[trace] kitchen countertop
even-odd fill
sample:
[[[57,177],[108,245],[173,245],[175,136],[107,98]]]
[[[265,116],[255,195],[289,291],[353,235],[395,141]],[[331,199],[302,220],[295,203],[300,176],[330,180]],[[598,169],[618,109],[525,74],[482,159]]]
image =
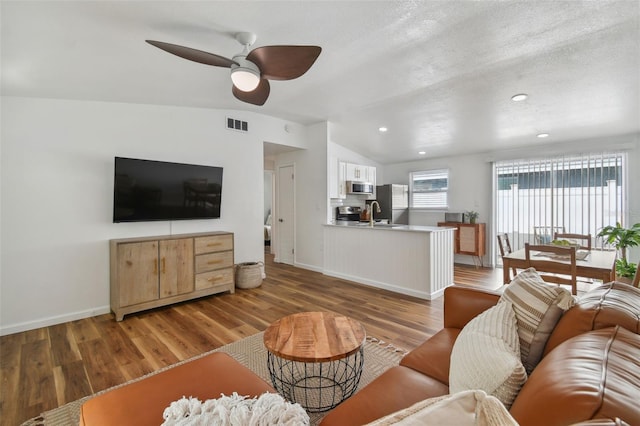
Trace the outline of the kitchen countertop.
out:
[[[431,226],[410,225],[392,224],[387,224],[377,223],[372,227],[366,222],[346,222],[342,223],[329,223],[324,225],[327,226],[342,228],[374,230],[379,230],[413,232],[441,232],[448,231],[454,228]]]

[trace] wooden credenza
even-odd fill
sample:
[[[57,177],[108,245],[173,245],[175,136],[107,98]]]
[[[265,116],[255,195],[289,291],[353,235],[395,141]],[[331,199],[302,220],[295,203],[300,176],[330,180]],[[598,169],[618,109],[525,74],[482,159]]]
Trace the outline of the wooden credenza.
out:
[[[224,232],[203,233],[110,240],[110,304],[117,321],[121,321],[124,315],[226,291],[235,292],[234,271],[234,233]]]
[[[454,240],[454,253],[457,254],[470,255],[478,258],[481,266],[483,266],[483,257],[486,253],[486,227],[485,223],[477,223],[473,224],[469,223],[445,222],[439,222],[437,226],[456,228]]]

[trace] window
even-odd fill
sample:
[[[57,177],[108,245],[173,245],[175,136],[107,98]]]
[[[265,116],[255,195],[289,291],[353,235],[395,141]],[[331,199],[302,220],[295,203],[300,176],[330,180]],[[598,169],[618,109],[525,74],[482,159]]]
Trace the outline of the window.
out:
[[[581,155],[571,155],[552,158],[497,162],[494,166],[496,194],[496,204],[495,209],[497,234],[508,232],[513,249],[523,248],[525,242],[536,243],[546,243],[552,239],[554,231],[582,234],[591,234],[595,246],[603,241],[596,240],[595,236],[602,227],[620,222],[625,223],[626,209],[625,167],[627,154],[621,153],[600,152]]]
[[[448,191],[448,170],[433,170],[427,171],[412,172],[410,175],[411,190],[411,208],[436,209],[444,209],[448,208],[448,201],[447,197]]]

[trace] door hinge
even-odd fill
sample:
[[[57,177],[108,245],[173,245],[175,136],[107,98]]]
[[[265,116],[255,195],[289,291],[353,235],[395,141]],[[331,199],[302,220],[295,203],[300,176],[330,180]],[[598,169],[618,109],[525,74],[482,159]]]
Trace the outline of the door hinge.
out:
[[[292,181],[294,178],[294,174],[291,175]]]
[[[294,250],[296,250],[292,248],[292,254],[294,254]]]

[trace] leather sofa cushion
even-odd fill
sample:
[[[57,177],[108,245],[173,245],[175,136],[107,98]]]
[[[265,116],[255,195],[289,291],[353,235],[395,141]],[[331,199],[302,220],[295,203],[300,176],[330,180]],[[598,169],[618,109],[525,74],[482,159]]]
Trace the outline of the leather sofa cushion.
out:
[[[598,418],[611,419],[619,418],[630,425],[640,424],[640,411],[637,398],[640,393],[640,373],[638,369],[638,355],[640,351],[640,335],[617,326],[588,332],[572,338],[559,345],[540,362],[523,387],[511,408],[510,413],[521,426],[534,425],[567,425]]]
[[[582,296],[575,305],[563,315],[550,336],[544,351],[545,356],[561,343],[573,337],[588,331],[619,325],[635,333],[640,335],[640,289],[618,282],[611,282],[594,289]]]
[[[400,361],[400,365],[410,368],[428,376],[432,377],[440,382],[448,385],[449,381],[451,353],[455,342],[461,330],[456,328],[444,328],[408,354]]]
[[[404,366],[397,366],[388,370],[368,384],[365,390],[357,393],[334,409],[325,416],[320,424],[322,426],[339,426],[362,425],[408,407],[419,401],[434,397],[449,394],[448,386],[432,378]]]
[[[202,400],[218,398],[221,394],[230,395],[234,392],[251,397],[258,396],[266,392],[276,392],[273,388],[258,376],[225,353],[217,352],[172,368],[97,396],[82,404],[80,415],[80,425],[94,426],[105,425],[134,425],[138,426],[153,425],[157,426],[163,422],[163,411],[172,402],[178,400],[184,396],[192,396]]]

